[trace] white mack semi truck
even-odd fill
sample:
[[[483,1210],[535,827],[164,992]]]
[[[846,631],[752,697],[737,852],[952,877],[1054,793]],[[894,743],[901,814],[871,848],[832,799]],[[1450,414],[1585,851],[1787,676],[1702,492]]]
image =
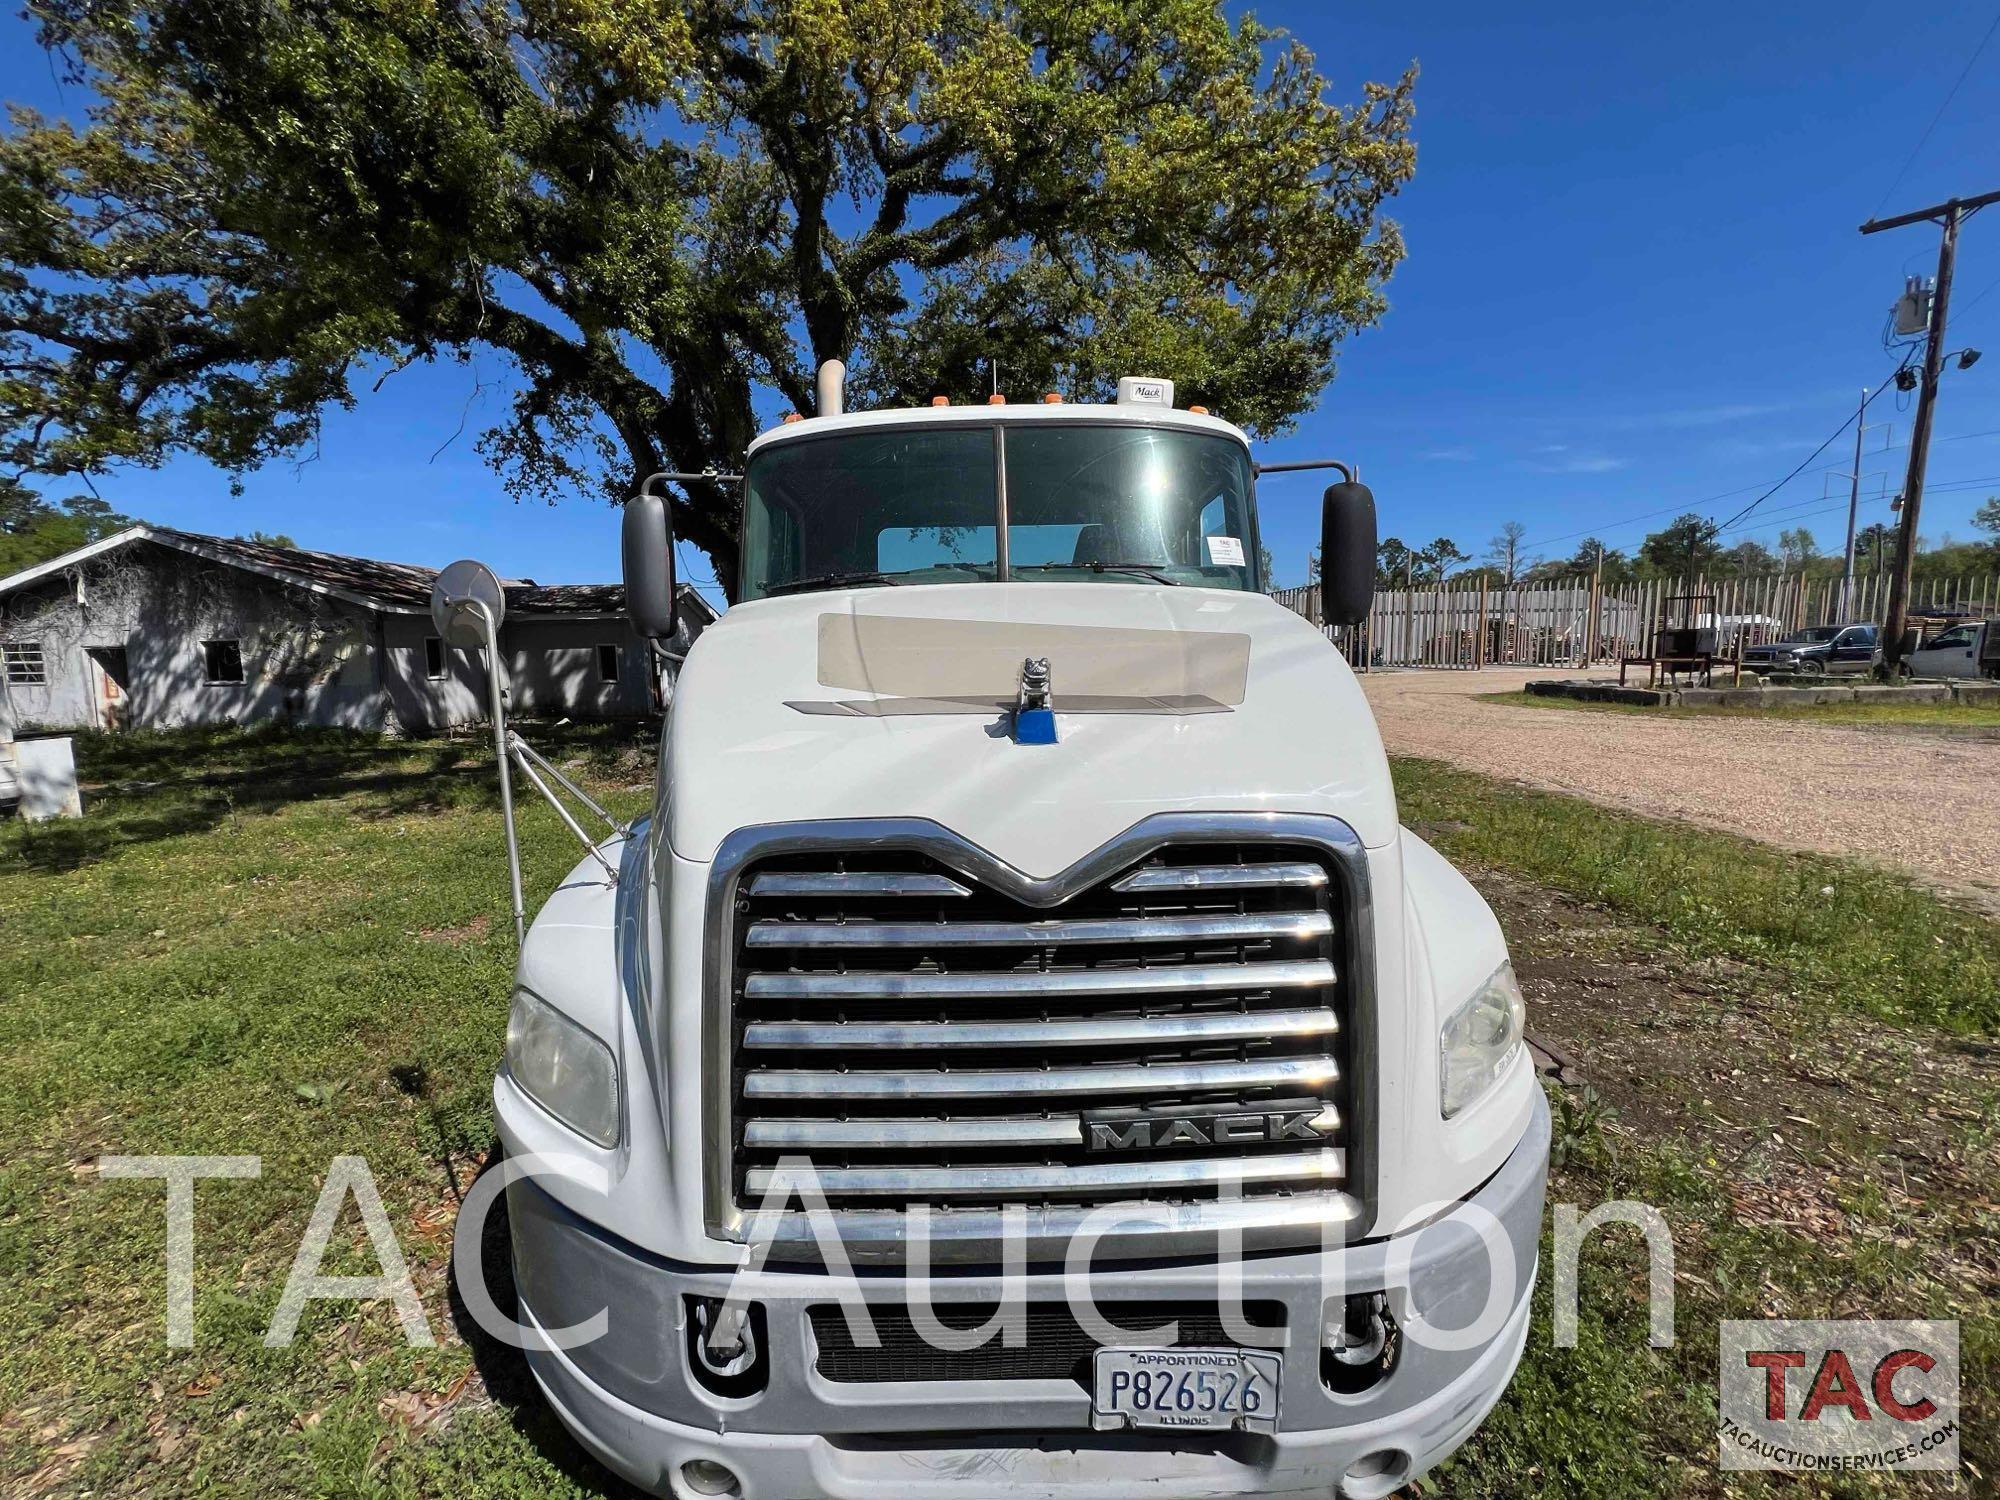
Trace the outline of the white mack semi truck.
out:
[[[1116,404],[1008,403],[842,414],[837,369],[822,372],[821,411],[760,435],[739,479],[743,511],[738,601],[689,650],[671,697],[652,816],[596,846],[534,920],[522,947],[504,1064],[494,1084],[516,1282],[531,1367],[560,1418],[609,1468],[656,1494],[866,1500],[1047,1496],[1387,1495],[1464,1443],[1504,1391],[1526,1341],[1550,1131],[1500,926],[1465,878],[1401,824],[1371,711],[1341,654],[1318,629],[1263,594],[1252,452],[1243,433],[1149,380],[1123,380]],[[1365,618],[1376,550],[1373,498],[1346,475],[1323,496],[1323,603],[1334,623]],[[665,642],[674,630],[674,551],[665,502],[649,483],[625,513],[626,606],[642,633]]]

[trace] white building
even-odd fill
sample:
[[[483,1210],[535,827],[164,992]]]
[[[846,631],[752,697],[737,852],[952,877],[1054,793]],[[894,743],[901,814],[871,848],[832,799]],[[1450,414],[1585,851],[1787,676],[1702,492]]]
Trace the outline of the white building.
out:
[[[485,680],[481,664],[436,637],[428,609],[433,569],[139,525],[0,581],[0,729],[154,726],[281,719],[306,724],[423,731],[481,719],[485,711]],[[625,620],[620,585],[544,585],[509,579],[502,642],[518,713],[590,719],[641,718],[656,712],[674,661],[658,662]],[[683,587],[680,653],[715,615],[697,593]]]

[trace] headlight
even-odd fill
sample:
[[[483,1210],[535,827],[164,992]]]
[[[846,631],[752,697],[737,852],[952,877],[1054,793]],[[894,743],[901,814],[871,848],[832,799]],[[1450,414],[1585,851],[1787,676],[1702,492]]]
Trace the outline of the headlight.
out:
[[[1444,1118],[1452,1117],[1481,1097],[1495,1083],[1522,1039],[1526,1012],[1523,997],[1510,963],[1503,963],[1443,1025],[1440,1036],[1441,1107]]]
[[[506,1050],[507,1065],[515,1083],[550,1113],[598,1146],[615,1146],[620,1132],[617,1066],[606,1043],[526,990],[517,988],[509,1020]]]

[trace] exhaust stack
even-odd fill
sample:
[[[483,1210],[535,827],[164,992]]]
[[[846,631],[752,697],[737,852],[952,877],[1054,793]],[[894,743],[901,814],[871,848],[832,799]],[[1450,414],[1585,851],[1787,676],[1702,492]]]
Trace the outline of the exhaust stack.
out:
[[[839,416],[843,411],[843,392],[845,369],[843,361],[830,359],[822,362],[818,369],[816,382],[818,414],[822,417]]]

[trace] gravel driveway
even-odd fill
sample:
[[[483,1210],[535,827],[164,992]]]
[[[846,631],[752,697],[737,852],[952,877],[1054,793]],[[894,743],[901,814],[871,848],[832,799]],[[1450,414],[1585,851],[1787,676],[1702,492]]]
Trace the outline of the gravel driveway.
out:
[[[1430,757],[1489,775],[1579,796],[1613,807],[1701,824],[1793,848],[1869,858],[1898,868],[2000,914],[2000,739],[1911,729],[1820,725],[1735,718],[1717,722],[1479,702],[1476,695],[1516,690],[1529,679],[1561,675],[1546,669],[1374,672],[1361,677],[1390,753]]]

